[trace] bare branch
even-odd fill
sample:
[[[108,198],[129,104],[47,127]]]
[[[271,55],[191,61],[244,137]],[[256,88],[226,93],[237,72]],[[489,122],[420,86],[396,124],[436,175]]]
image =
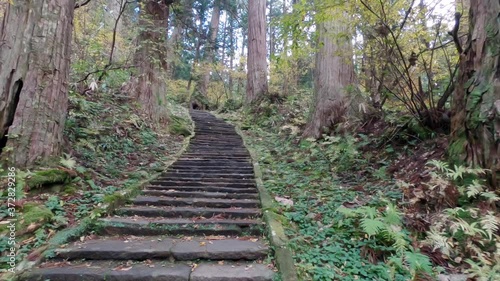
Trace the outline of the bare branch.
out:
[[[460,23],[461,15],[462,14],[457,12],[455,15],[455,24],[454,29],[447,33],[452,36],[454,42],[457,50],[459,53],[460,55],[463,51],[463,49],[460,42],[458,34]]]
[[[86,5],[90,3],[92,1],[90,0],[85,0],[84,2],[80,3],[76,3],[74,9],[77,9]]]

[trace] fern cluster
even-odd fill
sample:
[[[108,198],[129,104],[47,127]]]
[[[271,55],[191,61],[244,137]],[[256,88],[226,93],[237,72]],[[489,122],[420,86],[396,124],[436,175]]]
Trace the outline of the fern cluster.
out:
[[[496,280],[492,277],[500,277],[500,238],[497,233],[500,227],[500,216],[495,211],[494,203],[500,201],[500,197],[493,192],[488,190],[475,176],[484,174],[485,170],[458,166],[450,169],[446,163],[436,160],[428,162],[439,171],[431,175],[441,182],[448,184],[452,183],[457,184],[460,195],[470,203],[459,207],[445,209],[433,217],[433,224],[427,234],[426,243],[432,246],[434,250],[438,250],[457,266],[467,262],[469,268],[467,271],[471,277],[481,280]],[[471,202],[481,203],[482,208],[477,208]]]
[[[352,209],[342,206],[337,209],[337,211],[347,217],[355,218],[358,220],[360,229],[367,239],[375,239],[378,243],[389,244],[392,250],[387,260],[387,263],[390,267],[393,278],[397,270],[401,270],[408,271],[414,279],[420,273],[433,274],[432,264],[427,256],[421,253],[410,244],[411,240],[407,231],[403,229],[402,214],[393,203],[388,202],[387,206],[381,210],[371,206],[363,206],[358,208]]]

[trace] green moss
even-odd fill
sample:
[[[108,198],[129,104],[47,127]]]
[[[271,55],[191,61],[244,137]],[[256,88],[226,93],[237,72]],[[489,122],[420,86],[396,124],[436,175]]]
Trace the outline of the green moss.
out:
[[[54,215],[48,208],[43,205],[38,205],[34,203],[28,203],[24,205],[22,213],[22,218],[19,222],[19,229],[25,228],[33,223],[45,223],[51,220]]]
[[[462,164],[464,161],[465,149],[467,140],[466,140],[465,136],[462,136],[452,142],[451,142],[448,148],[447,155],[448,153],[448,159],[454,164]]]
[[[67,183],[72,179],[68,172],[62,170],[56,169],[51,169],[49,170],[44,170],[35,172],[34,174],[26,178],[26,184],[30,189],[43,187],[44,186],[48,186],[56,184]]]
[[[75,185],[71,184],[69,185],[65,185],[63,191],[64,193],[68,195],[72,195],[76,193],[78,189]]]

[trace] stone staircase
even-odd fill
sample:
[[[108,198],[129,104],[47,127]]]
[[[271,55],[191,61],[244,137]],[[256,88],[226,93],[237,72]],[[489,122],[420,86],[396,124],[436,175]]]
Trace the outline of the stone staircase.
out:
[[[263,236],[264,226],[262,221],[259,198],[254,180],[253,168],[250,157],[234,127],[204,111],[191,111],[195,126],[195,135],[185,153],[159,178],[149,184],[141,195],[130,201],[130,204],[116,210],[114,215],[101,219],[98,223],[99,234],[93,239],[75,242],[56,250],[56,257],[23,275],[23,280],[61,281],[72,280],[91,280],[198,281],[267,281],[273,279],[274,271],[263,261],[268,257],[269,249]]]

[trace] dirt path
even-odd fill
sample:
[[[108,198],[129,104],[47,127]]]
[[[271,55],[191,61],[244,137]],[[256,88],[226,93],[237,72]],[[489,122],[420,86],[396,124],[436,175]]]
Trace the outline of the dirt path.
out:
[[[195,135],[185,153],[159,178],[148,185],[141,195],[132,200],[130,204],[116,210],[114,215],[100,220],[98,224],[99,234],[93,239],[73,243],[57,250],[55,258],[45,262],[25,275],[23,280],[50,280],[54,281],[79,280],[118,280],[221,281],[225,280],[238,281],[263,281],[272,280],[274,272],[262,261],[268,256],[268,247],[263,236],[264,225],[261,219],[260,203],[254,179],[253,168],[249,154],[240,137],[232,126],[206,112],[192,111],[192,117],[195,123]]]

